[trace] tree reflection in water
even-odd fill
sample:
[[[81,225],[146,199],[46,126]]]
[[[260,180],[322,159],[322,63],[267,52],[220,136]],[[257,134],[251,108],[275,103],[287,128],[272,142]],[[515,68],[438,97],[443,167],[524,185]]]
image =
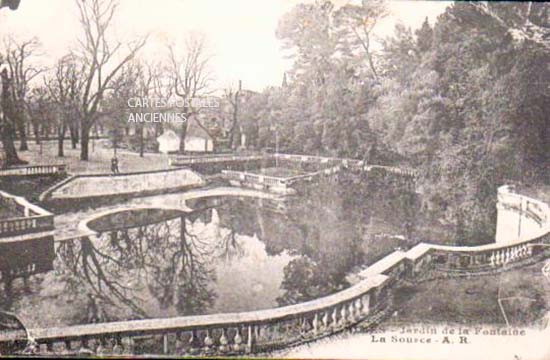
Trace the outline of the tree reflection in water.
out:
[[[121,318],[145,318],[156,314],[150,314],[147,308],[147,295],[154,297],[161,309],[173,307],[177,315],[188,315],[204,313],[205,308],[211,305],[215,296],[210,286],[214,280],[214,274],[209,264],[209,259],[217,253],[217,243],[190,230],[192,223],[183,216],[150,225],[115,229],[103,233],[95,239],[86,237],[76,240],[62,243],[57,249],[57,258],[59,263],[56,267],[57,274],[65,281],[67,293],[78,296],[84,293],[93,295],[88,302],[88,308],[98,307],[104,316],[97,316],[98,321],[110,321]],[[79,319],[83,322],[90,321],[88,313],[88,320]]]
[[[29,292],[24,293],[15,288],[13,311],[27,317],[33,327],[51,326],[156,317],[165,317],[233,311],[246,311],[302,302],[333,293],[349,285],[350,273],[384,256],[396,248],[415,244],[377,236],[381,233],[406,234],[418,213],[413,195],[393,184],[372,184],[372,179],[343,175],[336,178],[325,178],[300,190],[300,195],[285,200],[240,198],[236,197],[204,198],[188,202],[188,206],[197,210],[187,214],[177,211],[155,212],[123,211],[100,218],[91,228],[101,235],[56,243],[55,275],[51,273],[29,279]]]

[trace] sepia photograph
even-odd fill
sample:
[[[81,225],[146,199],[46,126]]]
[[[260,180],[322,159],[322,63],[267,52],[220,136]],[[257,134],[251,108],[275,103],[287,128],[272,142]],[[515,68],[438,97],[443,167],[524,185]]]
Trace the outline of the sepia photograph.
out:
[[[496,1],[321,0],[0,0],[0,357],[130,358],[442,360],[550,360],[550,2]]]

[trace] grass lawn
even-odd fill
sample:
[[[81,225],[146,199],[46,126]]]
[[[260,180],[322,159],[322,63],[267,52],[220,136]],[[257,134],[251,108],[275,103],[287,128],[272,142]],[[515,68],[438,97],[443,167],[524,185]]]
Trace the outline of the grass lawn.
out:
[[[40,154],[40,146],[33,142],[29,142],[29,151],[18,151],[20,158],[29,161],[29,165],[52,164],[64,164],[68,165],[68,171],[72,174],[97,173],[111,173],[111,167],[110,161],[113,156],[113,149],[108,148],[105,144],[105,140],[95,140],[95,147],[90,141],[89,156],[89,161],[80,161],[80,148],[72,149],[69,141],[65,141],[65,146],[64,148],[65,156],[61,158],[57,156],[57,141],[53,140],[43,141],[42,150]],[[117,152],[120,172],[132,172],[139,171],[158,170],[170,168],[168,164],[168,155],[147,153],[141,159],[140,154],[118,149]]]

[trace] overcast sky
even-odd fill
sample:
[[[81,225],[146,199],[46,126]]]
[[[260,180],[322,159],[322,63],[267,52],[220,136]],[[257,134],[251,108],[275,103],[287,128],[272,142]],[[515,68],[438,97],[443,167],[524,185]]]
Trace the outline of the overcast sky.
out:
[[[210,51],[213,55],[212,66],[218,87],[223,87],[242,78],[244,88],[260,90],[269,85],[278,85],[290,63],[285,57],[275,33],[278,19],[296,4],[304,1],[294,0],[120,0],[120,11],[113,29],[117,38],[125,40],[140,34],[150,33],[151,37],[145,53],[146,57],[153,57],[164,50],[167,42],[179,43],[190,32],[195,31],[204,34],[208,40]],[[38,36],[42,42],[45,55],[52,59],[64,54],[80,33],[77,17],[77,10],[73,0],[22,0],[18,11],[1,10],[0,15],[0,36],[11,34],[23,39]],[[376,33],[381,36],[391,34],[397,21],[414,28],[418,27],[427,15],[433,25],[436,18],[451,3],[435,1],[390,1],[389,6],[391,15],[377,25]],[[349,0],[336,0],[337,5]]]

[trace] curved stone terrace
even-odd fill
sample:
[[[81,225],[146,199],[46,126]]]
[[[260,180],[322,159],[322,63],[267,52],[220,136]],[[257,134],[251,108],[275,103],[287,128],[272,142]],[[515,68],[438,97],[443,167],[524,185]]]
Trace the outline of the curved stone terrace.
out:
[[[262,352],[310,341],[333,334],[357,324],[379,319],[390,310],[393,289],[395,284],[403,280],[413,281],[427,271],[438,271],[442,273],[457,271],[468,273],[472,275],[504,270],[515,263],[519,264],[526,259],[543,259],[550,255],[547,249],[550,244],[550,211],[548,205],[535,199],[525,199],[539,205],[546,215],[544,222],[537,223],[538,229],[536,236],[511,243],[466,247],[440,246],[422,243],[405,252],[397,251],[375,263],[362,272],[360,281],[351,287],[331,295],[304,303],[272,309],[248,312],[130,321],[83,325],[44,329],[31,329],[30,333],[35,342],[35,350],[44,353],[87,351],[99,354],[135,354],[136,341],[145,337],[158,341],[164,354],[201,355],[225,355]],[[190,193],[183,197],[174,196],[164,203],[180,207],[185,199],[203,195],[224,194],[228,192],[243,193],[240,189],[216,189]],[[498,190],[501,195],[512,194],[506,186]],[[143,200],[135,202],[136,206],[152,206]],[[259,193],[244,191],[253,196]]]
[[[392,298],[395,284],[403,280],[414,281],[428,272],[450,273],[457,272],[472,275],[478,275],[505,270],[530,259],[537,261],[550,256],[550,208],[548,204],[524,195],[516,194],[507,187],[501,187],[499,191],[499,201],[504,211],[517,212],[531,220],[535,229],[526,237],[510,242],[468,247],[445,246],[420,243],[408,251],[395,251],[362,271],[358,282],[353,286],[328,296],[299,304],[271,309],[248,312],[115,322],[29,330],[32,340],[31,349],[42,354],[84,352],[99,354],[136,354],[135,342],[145,338],[160,343],[161,354],[202,355],[214,356],[264,352],[318,339],[358,324],[370,321],[374,323],[391,311]],[[184,201],[198,197],[221,195],[256,196],[271,197],[265,192],[235,188],[218,188],[216,189],[194,190],[179,194],[168,194],[162,197],[135,198],[124,205],[131,209],[162,207],[190,211]],[[73,229],[56,235],[56,240],[94,236],[94,232],[81,225],[73,227],[99,212],[96,208],[92,211],[83,211],[56,218],[56,227]],[[521,203],[533,204],[532,213],[516,206],[518,197]],[[101,208],[101,214],[121,210],[120,206]],[[411,171],[394,171],[409,176]],[[13,340],[5,335],[0,341]]]

